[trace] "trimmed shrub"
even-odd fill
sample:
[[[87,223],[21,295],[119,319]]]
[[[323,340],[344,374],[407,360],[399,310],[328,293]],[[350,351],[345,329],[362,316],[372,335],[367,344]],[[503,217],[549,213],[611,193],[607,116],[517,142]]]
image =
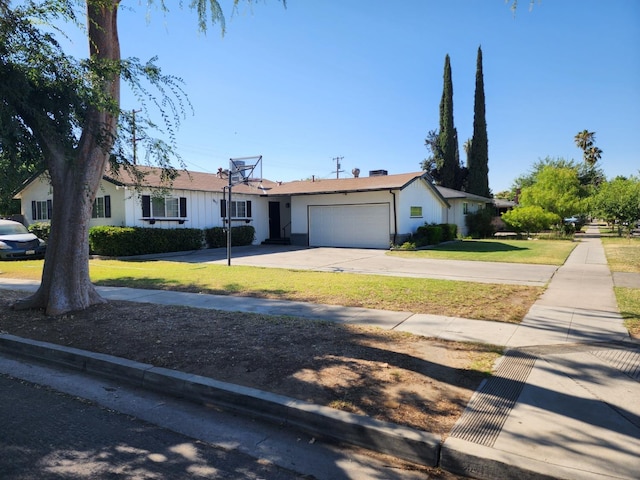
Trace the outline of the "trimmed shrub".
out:
[[[493,236],[495,232],[495,227],[493,224],[494,213],[492,208],[481,208],[476,212],[467,214],[465,220],[468,230],[470,238],[489,238]]]
[[[457,224],[440,224],[442,231],[442,235],[441,242],[454,241],[457,237]]]
[[[28,230],[35,235],[46,242],[47,242],[50,235],[50,231],[51,225],[47,222],[37,222],[28,226]]]
[[[417,246],[434,245],[438,244],[442,241],[443,231],[442,226],[434,224],[426,225],[418,227],[418,228],[414,236],[415,242]]]
[[[255,227],[248,225],[241,226],[231,227],[231,242],[232,246],[239,246],[250,245],[253,243],[255,236]],[[211,228],[205,229],[204,234],[206,243],[208,248],[215,248],[226,247],[227,243],[227,231],[222,227],[215,227]]]
[[[91,253],[99,255],[112,256],[126,256],[180,251],[195,250],[202,248],[203,236],[203,230],[186,228],[180,229],[168,229],[127,227],[97,226],[89,229],[89,244]]]

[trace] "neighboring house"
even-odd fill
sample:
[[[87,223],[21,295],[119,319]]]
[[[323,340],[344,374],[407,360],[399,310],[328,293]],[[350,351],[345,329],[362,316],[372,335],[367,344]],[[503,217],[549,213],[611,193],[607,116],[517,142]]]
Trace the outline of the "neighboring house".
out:
[[[376,248],[388,248],[391,243],[400,243],[425,223],[447,223],[450,204],[425,172],[387,175],[385,171],[377,171],[368,177],[298,181],[283,183],[266,182],[233,185],[231,203],[232,225],[253,225],[256,233],[254,244],[269,240],[288,239],[295,245]],[[160,169],[140,166],[140,170],[146,174],[143,188],[135,190],[135,183],[126,173],[104,175],[94,205],[91,226],[104,225],[162,228],[207,228],[225,226],[228,178],[223,174],[179,171],[170,188],[162,188]],[[45,175],[31,179],[17,196],[21,201],[23,215],[28,223],[50,220],[53,199],[51,187]]]
[[[437,189],[448,202],[450,206],[445,215],[444,223],[456,224],[458,227],[458,235],[464,237],[468,235],[468,230],[465,219],[467,214],[474,213],[483,208],[493,203],[493,199],[440,186],[436,186]]]

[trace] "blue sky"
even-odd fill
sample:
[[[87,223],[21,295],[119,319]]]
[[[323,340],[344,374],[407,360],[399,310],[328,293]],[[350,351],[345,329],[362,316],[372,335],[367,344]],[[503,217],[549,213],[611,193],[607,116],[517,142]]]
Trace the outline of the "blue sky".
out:
[[[547,156],[581,160],[581,151],[574,145],[574,134],[584,129],[596,132],[596,145],[604,151],[600,165],[608,176],[639,174],[640,164],[640,2],[635,0],[542,0],[529,9],[529,0],[521,0],[515,17],[505,0],[288,0],[286,9],[276,0],[256,1],[251,7],[243,3],[233,15],[230,0],[221,0],[228,20],[224,38],[216,25],[205,35],[197,31],[195,13],[175,7],[167,16],[138,2],[123,2],[119,20],[122,55],[147,59],[157,54],[164,72],[181,77],[195,112],[184,120],[178,134],[178,150],[190,170],[214,172],[231,158],[263,154],[263,177],[285,181],[311,177],[336,178],[334,157],[341,157],[342,177],[349,177],[356,166],[366,175],[369,170],[386,169],[390,174],[416,171],[427,154],[423,141],[429,130],[438,128],[444,57],[450,54],[454,94],[454,119],[460,141],[461,160],[466,160],[461,144],[472,135],[477,46],[482,46],[489,147],[489,183],[493,193],[509,188],[516,177],[527,172],[536,161]],[[125,92],[123,108],[138,108]]]

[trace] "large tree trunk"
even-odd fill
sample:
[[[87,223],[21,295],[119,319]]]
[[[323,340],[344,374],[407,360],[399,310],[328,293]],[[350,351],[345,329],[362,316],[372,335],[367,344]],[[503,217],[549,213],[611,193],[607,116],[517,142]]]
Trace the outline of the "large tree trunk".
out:
[[[93,202],[107,163],[116,131],[118,116],[117,109],[89,107],[78,146],[73,152],[65,152],[53,145],[48,145],[46,158],[53,188],[53,208],[51,222],[51,229],[40,288],[34,295],[16,304],[15,308],[44,308],[49,315],[60,315],[68,312],[86,309],[91,305],[104,302],[91,283],[89,275],[89,255],[88,234]],[[117,12],[119,0],[109,2],[93,2],[89,0],[87,9],[90,52],[92,58],[100,62],[112,62],[115,66],[120,60],[120,51],[117,30]],[[102,90],[119,108],[120,82],[118,70],[113,68],[110,78],[103,79]],[[96,6],[91,3],[98,3],[104,6]]]

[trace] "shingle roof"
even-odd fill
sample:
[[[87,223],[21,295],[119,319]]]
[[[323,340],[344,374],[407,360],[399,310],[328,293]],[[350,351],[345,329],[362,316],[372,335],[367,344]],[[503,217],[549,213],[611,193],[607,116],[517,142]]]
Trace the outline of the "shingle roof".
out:
[[[273,187],[268,194],[288,195],[317,194],[351,192],[397,189],[402,189],[415,180],[426,176],[425,172],[416,172],[401,174],[352,178],[332,179],[320,179],[288,182],[279,184]]]
[[[491,200],[493,199],[485,197],[466,192],[464,192],[437,185],[436,188],[442,195],[446,199],[464,198],[477,201],[489,203],[493,201]]]
[[[169,187],[174,189],[200,191],[222,192],[224,187],[228,187],[228,177],[222,177],[217,174],[198,172],[183,170],[177,170],[178,175],[170,184],[163,182],[161,177],[162,169],[157,167],[137,166],[137,169],[144,174],[144,178],[141,183],[145,187],[165,188]],[[104,176],[104,179],[118,185],[135,186],[136,182],[132,175],[128,171],[120,170],[116,175],[108,170]],[[277,184],[268,180],[264,180],[259,184],[252,183],[248,185],[240,184],[233,186],[233,191],[239,193],[263,194],[262,188],[270,188]]]

